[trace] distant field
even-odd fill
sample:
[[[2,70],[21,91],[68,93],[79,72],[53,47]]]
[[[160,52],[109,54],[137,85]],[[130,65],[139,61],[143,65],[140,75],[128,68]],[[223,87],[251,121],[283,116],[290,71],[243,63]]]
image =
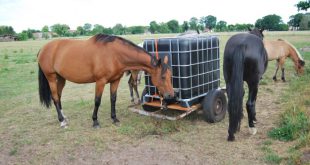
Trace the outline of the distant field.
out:
[[[138,154],[147,153],[151,157],[153,152],[163,156],[162,162],[172,159],[174,163],[185,164],[186,160],[192,160],[194,164],[198,164],[206,159],[211,164],[246,164],[250,163],[257,164],[264,163],[264,152],[260,147],[267,137],[267,132],[280,119],[278,114],[288,106],[281,102],[282,95],[274,91],[283,92],[286,98],[298,99],[300,93],[294,93],[289,84],[301,85],[306,93],[301,93],[305,100],[310,96],[309,82],[298,84],[297,78],[294,74],[293,63],[288,59],[286,63],[286,75],[288,82],[275,85],[272,78],[275,68],[275,62],[270,62],[259,92],[258,100],[265,95],[273,99],[272,105],[276,105],[278,113],[268,119],[268,111],[264,114],[265,118],[257,119],[262,122],[269,121],[270,125],[262,128],[260,134],[253,138],[246,134],[246,126],[247,118],[243,119],[244,126],[237,143],[226,143],[228,121],[226,116],[224,121],[214,124],[205,123],[201,116],[195,113],[180,121],[172,121],[160,120],[132,113],[127,108],[130,103],[129,92],[127,82],[129,78],[124,76],[120,84],[116,106],[116,113],[121,122],[119,127],[113,125],[110,119],[110,107],[109,84],[105,88],[98,116],[101,125],[101,129],[93,129],[91,117],[94,105],[94,84],[76,84],[67,82],[63,92],[62,102],[64,111],[69,120],[69,127],[65,129],[60,129],[56,112],[54,107],[48,110],[40,105],[38,95],[37,64],[36,59],[39,49],[49,41],[45,40],[36,41],[30,40],[18,42],[0,42],[0,164],[82,164],[87,163],[126,164],[121,155],[115,152],[122,153],[128,162],[139,159]],[[281,38],[289,41],[299,49],[305,47],[310,47],[310,31],[302,32],[264,32],[265,39],[274,40]],[[124,37],[138,44],[146,38],[153,38],[175,36],[173,34],[165,35],[128,35]],[[217,33],[220,40],[220,52],[222,56],[227,39],[234,33]],[[301,52],[306,61],[306,77],[310,77],[310,52]],[[269,108],[264,102],[259,102],[258,113]],[[299,103],[306,111],[310,111],[309,100]],[[281,147],[282,143],[274,142],[276,148]],[[161,162],[160,157],[149,163]],[[243,155],[253,152],[249,157]],[[143,84],[138,88],[142,92]],[[120,160],[114,160],[115,154]],[[127,152],[122,152],[124,147]],[[221,87],[225,82],[221,81]],[[278,155],[282,156],[280,150]],[[297,92],[303,89],[298,88]],[[179,153],[170,155],[174,152]],[[234,154],[238,155],[235,159]],[[294,98],[288,96],[297,96]]]

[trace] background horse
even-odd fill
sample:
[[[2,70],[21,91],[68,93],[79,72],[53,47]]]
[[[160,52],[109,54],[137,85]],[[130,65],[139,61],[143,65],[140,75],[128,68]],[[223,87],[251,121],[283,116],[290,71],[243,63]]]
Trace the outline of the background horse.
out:
[[[244,94],[243,81],[247,82],[249,90],[248,100],[246,104],[246,107],[248,115],[248,123],[252,134],[256,134],[256,129],[254,125],[254,121],[256,121],[255,103],[258,90],[258,85],[261,78],[267,67],[268,60],[266,51],[262,40],[263,38],[262,30],[255,29],[247,33],[242,33],[234,35],[227,41],[224,52],[224,60],[223,69],[227,92],[228,100],[229,123],[228,136],[228,141],[234,141],[235,139],[234,133],[240,128],[240,123],[243,116],[243,98]]]
[[[276,70],[274,75],[273,78],[274,81],[277,81],[277,78],[276,78],[279,67],[281,68],[282,72],[281,80],[285,82],[284,65],[286,58],[290,57],[293,62],[294,62],[295,68],[295,69],[298,75],[302,74],[304,71],[304,67],[305,63],[302,57],[294,46],[287,41],[280,39],[279,39],[276,41],[264,40],[264,45],[268,55],[268,59],[269,61],[273,60],[277,60],[276,66]]]
[[[152,78],[152,82],[159,90],[161,95],[165,98],[169,98],[174,97],[174,93],[171,82],[171,71],[168,64],[168,58],[166,57],[162,60],[150,55],[148,52],[129,41],[120,37],[101,34],[99,34],[87,40],[55,40],[50,42],[43,47],[38,54],[39,74],[38,78],[39,82],[39,93],[41,103],[47,107],[50,107],[52,98],[57,111],[58,118],[61,123],[61,127],[67,127],[67,121],[62,113],[61,96],[65,81],[68,80],[77,83],[96,83],[95,100],[95,105],[92,117],[94,128],[99,127],[99,124],[97,114],[101,102],[101,98],[105,84],[110,83],[111,105],[111,116],[113,123],[120,122],[116,117],[115,106],[117,90],[120,80],[126,70],[143,70],[149,73]]]
[[[136,70],[130,70],[132,71],[127,71],[126,74],[127,76],[130,75],[128,82],[130,93],[131,99],[131,103],[136,104],[140,104],[141,102],[139,95],[138,88],[138,84],[142,83],[141,82],[142,71]],[[135,91],[136,100],[138,101],[135,101],[134,93]]]

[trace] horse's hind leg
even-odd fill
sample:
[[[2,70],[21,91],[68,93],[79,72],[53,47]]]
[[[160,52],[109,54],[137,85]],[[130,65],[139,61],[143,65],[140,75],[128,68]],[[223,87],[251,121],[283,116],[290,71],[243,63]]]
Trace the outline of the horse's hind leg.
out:
[[[57,91],[59,99],[59,103],[61,112],[66,121],[68,122],[67,118],[66,117],[63,112],[61,101],[62,92],[65,85],[66,80],[62,77],[59,75],[57,75]]]
[[[258,81],[254,83],[248,83],[249,91],[248,100],[246,104],[246,107],[248,115],[248,121],[250,132],[250,133],[254,135],[257,131],[255,127],[254,122],[256,122],[256,115],[255,106],[256,100],[258,89]]]
[[[281,69],[282,73],[282,74],[281,78],[284,83],[286,81],[285,76],[284,69],[285,71],[284,66],[285,58],[281,58],[279,62],[279,65]]]
[[[105,84],[105,82],[101,81],[97,81],[96,83],[95,100],[95,105],[92,117],[93,121],[93,127],[95,128],[99,128],[100,126],[99,122],[98,121],[98,110],[101,103],[101,99],[103,91]]]
[[[51,91],[52,98],[57,111],[58,117],[58,119],[61,123],[61,127],[66,128],[67,126],[67,121],[65,119],[61,110],[61,107],[60,98],[58,94],[58,87],[57,80],[57,76],[54,72],[53,74],[48,74],[46,77],[49,83],[49,84]]]
[[[121,79],[117,80],[111,83],[110,86],[110,93],[111,109],[111,117],[113,121],[114,124],[118,123],[119,121],[116,116],[116,112],[115,107],[117,95],[117,90],[120,80]]]

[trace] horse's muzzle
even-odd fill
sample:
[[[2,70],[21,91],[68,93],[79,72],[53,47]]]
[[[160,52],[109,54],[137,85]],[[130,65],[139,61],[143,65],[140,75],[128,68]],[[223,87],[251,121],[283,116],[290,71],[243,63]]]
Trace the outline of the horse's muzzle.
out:
[[[164,99],[167,100],[168,100],[175,98],[168,93],[165,93],[163,96]]]

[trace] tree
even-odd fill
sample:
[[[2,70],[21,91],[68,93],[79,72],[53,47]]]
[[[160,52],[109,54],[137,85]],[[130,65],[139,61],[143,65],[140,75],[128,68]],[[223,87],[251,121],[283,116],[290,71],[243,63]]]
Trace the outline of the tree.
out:
[[[181,30],[182,32],[186,32],[189,28],[189,24],[188,21],[184,21],[182,25],[181,26]]]
[[[93,26],[89,23],[85,23],[83,27],[84,30],[86,35],[89,35],[91,31],[92,27]]]
[[[76,31],[77,35],[84,35],[85,33],[84,28],[82,26],[78,26]]]
[[[169,20],[171,21],[167,22],[167,25],[169,29],[172,33],[179,33],[179,24],[177,20]]]
[[[286,25],[282,25],[284,24],[281,17],[277,15],[273,14],[274,15],[269,15],[265,16],[261,19],[258,19],[255,24],[256,27],[261,28],[267,29],[271,31],[274,31],[279,30],[277,31],[286,30],[282,28]]]
[[[222,32],[227,30],[227,22],[223,21],[219,21],[216,25],[215,27],[217,31],[221,31]]]
[[[126,32],[126,28],[121,24],[117,24],[111,29],[113,29],[113,33],[116,35],[124,35]]]
[[[171,33],[171,32],[167,24],[168,23],[160,23],[159,26],[158,32],[161,33]]]
[[[12,28],[14,27],[8,26],[0,26],[0,35],[14,35],[15,33],[14,29]]]
[[[308,14],[304,14],[300,22],[300,30],[310,30],[310,13],[306,13]]]
[[[142,26],[132,26],[127,28],[129,33],[134,34],[143,34],[145,32],[145,28]]]
[[[196,17],[192,17],[189,22],[190,28],[190,29],[195,30],[199,29],[198,28],[198,19]]]
[[[45,32],[49,32],[49,28],[46,24],[42,29],[41,31],[44,33]]]
[[[51,26],[51,27],[52,32],[54,32],[58,34],[60,36],[64,36],[68,35],[70,28],[68,25],[64,24],[55,24]]]
[[[93,35],[100,34],[104,32],[104,27],[102,25],[96,24],[95,23],[94,27],[91,32]]]
[[[307,11],[308,8],[310,8],[310,0],[306,1],[301,1],[297,4],[296,5],[298,9],[298,11],[303,10]]]
[[[207,28],[211,30],[216,26],[217,18],[215,16],[209,15],[205,17],[202,17],[200,22],[204,24],[205,26],[205,28]]]
[[[300,23],[303,16],[303,14],[301,13],[300,13],[290,16],[290,21],[289,19],[288,25],[292,26],[293,27],[298,29],[300,27]]]
[[[153,34],[157,32],[158,32],[159,26],[156,21],[152,21],[151,20],[149,29],[152,34]]]

